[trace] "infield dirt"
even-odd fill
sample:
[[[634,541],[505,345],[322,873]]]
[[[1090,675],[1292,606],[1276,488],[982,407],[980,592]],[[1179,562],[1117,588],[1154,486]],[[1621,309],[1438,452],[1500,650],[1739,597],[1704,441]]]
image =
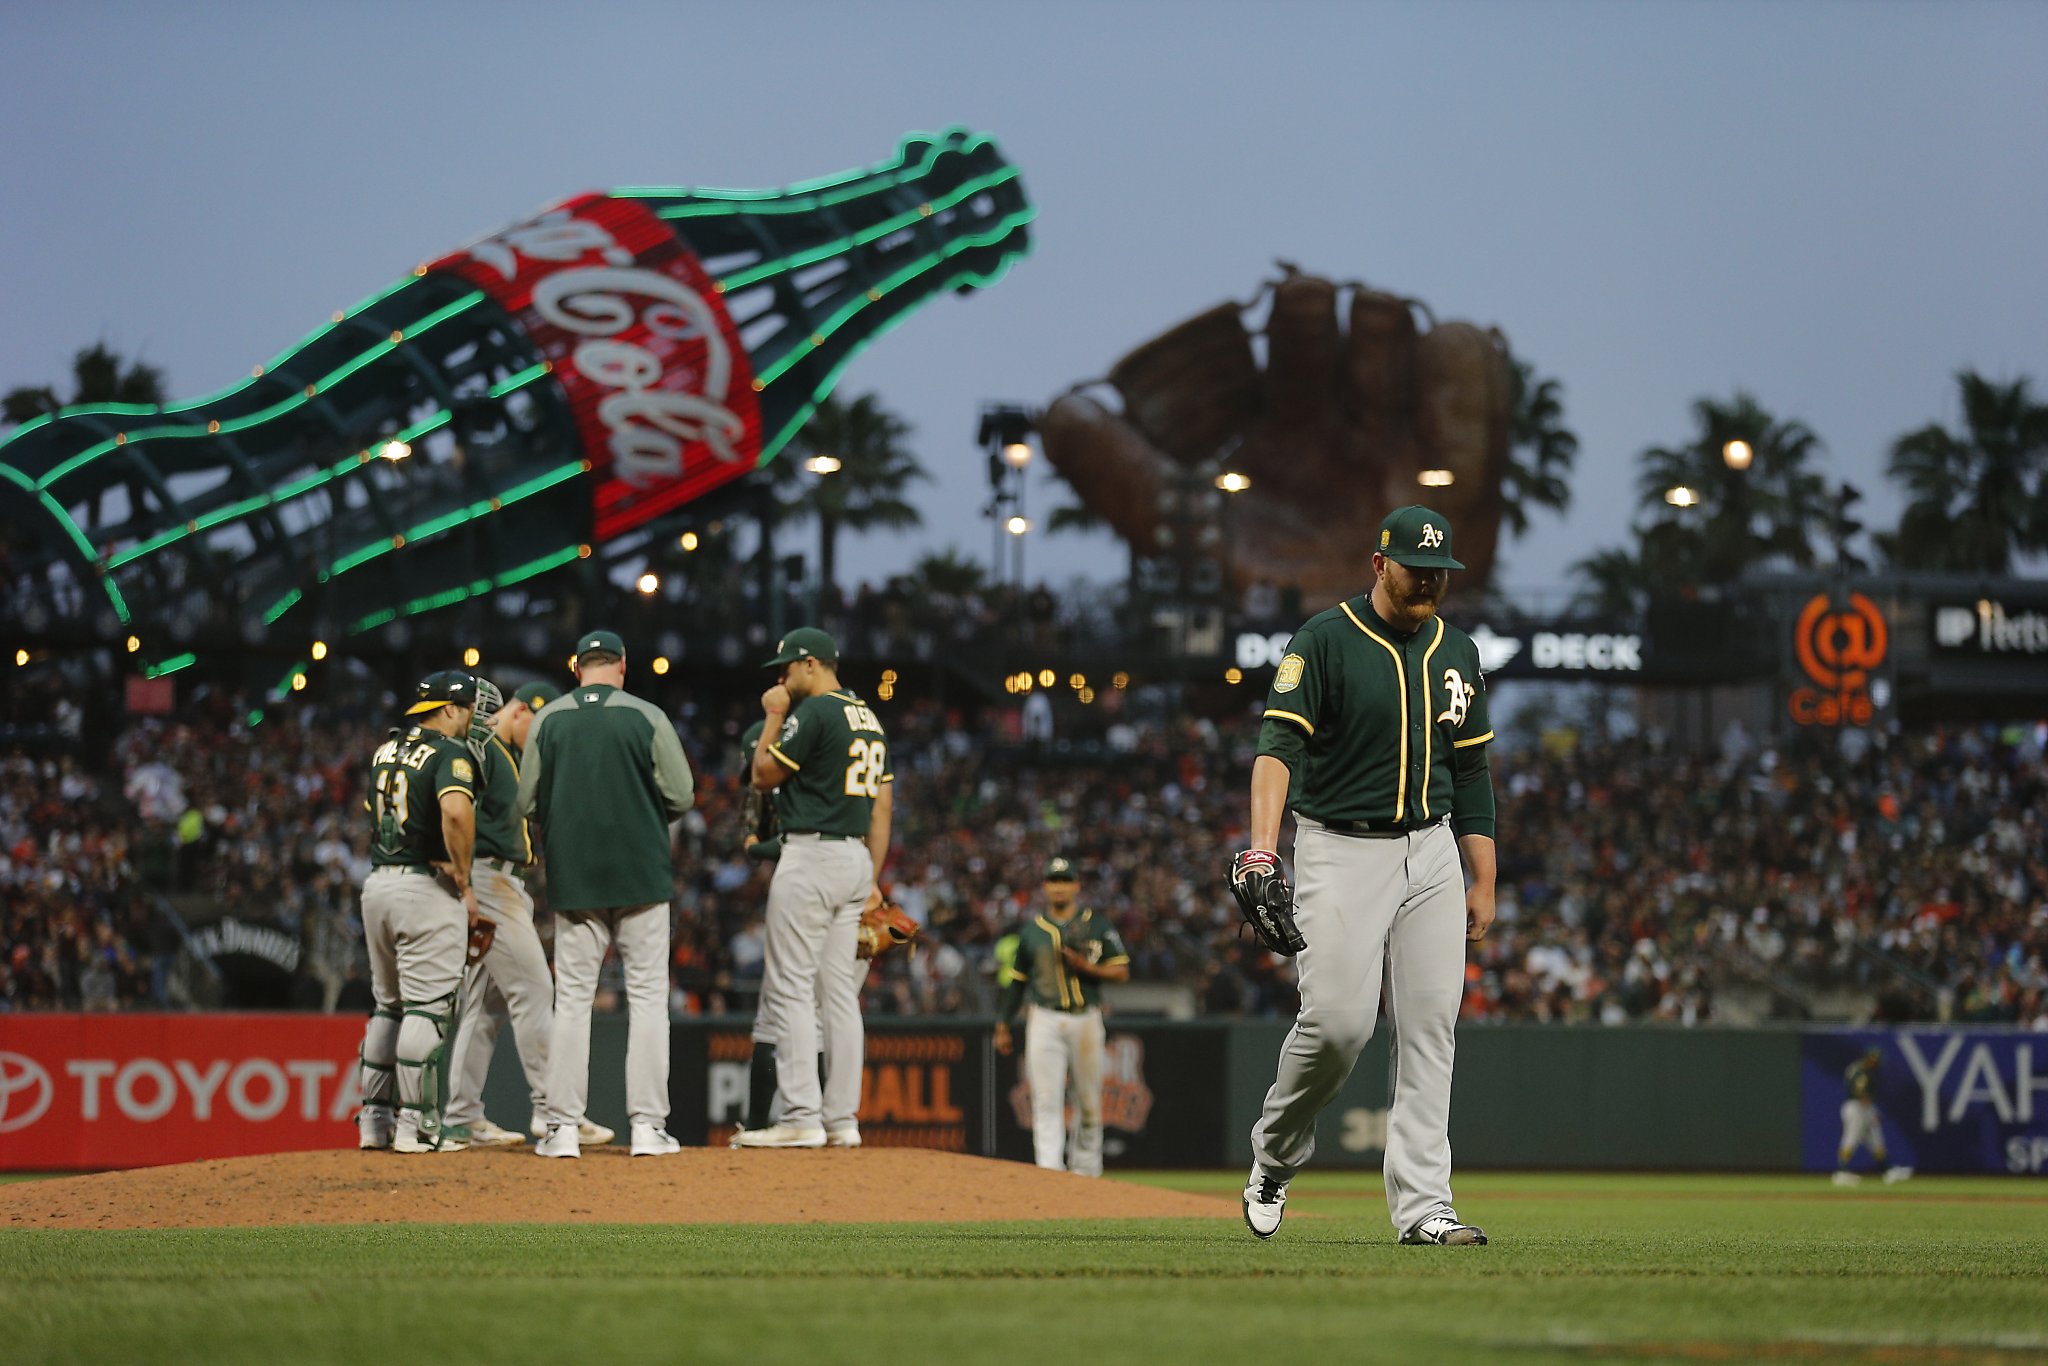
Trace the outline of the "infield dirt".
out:
[[[523,1148],[420,1155],[332,1151],[274,1154],[54,1179],[0,1188],[0,1229],[177,1228],[384,1223],[844,1223],[1184,1217],[1237,1218],[1236,1204],[1205,1196],[1080,1177],[1017,1163],[915,1149],[753,1151],[686,1149],[677,1155],[634,1159],[618,1148],[588,1150],[579,1161],[539,1159]]]

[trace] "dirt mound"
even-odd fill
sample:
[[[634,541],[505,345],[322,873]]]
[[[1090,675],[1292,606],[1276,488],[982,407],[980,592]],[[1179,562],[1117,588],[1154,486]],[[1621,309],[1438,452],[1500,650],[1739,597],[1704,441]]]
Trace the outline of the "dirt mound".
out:
[[[563,1222],[678,1223],[825,1223],[1238,1216],[1237,1207],[1216,1199],[1041,1170],[1029,1165],[916,1149],[765,1151],[690,1149],[669,1157],[630,1159],[621,1148],[587,1150],[581,1161],[545,1161],[522,1148],[425,1155],[328,1151],[245,1157],[0,1186],[0,1228],[166,1228],[380,1223]]]

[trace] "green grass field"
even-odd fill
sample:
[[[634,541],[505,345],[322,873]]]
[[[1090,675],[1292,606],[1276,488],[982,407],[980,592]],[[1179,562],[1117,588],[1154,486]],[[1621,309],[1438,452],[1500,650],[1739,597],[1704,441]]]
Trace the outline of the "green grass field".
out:
[[[1262,1245],[1233,1220],[848,1226],[432,1226],[165,1232],[0,1232],[0,1354],[9,1362],[553,1362],[939,1362],[1026,1365],[1206,1362],[1710,1360],[2037,1361],[2048,1355],[2048,1185],[2017,1180],[1932,1178],[1839,1192],[1820,1178],[1466,1174],[1458,1180],[1461,1212],[1495,1237],[1488,1249],[1394,1246],[1375,1178],[1312,1173],[1299,1179],[1282,1234]],[[1235,1199],[1237,1176],[1174,1173],[1136,1179]]]

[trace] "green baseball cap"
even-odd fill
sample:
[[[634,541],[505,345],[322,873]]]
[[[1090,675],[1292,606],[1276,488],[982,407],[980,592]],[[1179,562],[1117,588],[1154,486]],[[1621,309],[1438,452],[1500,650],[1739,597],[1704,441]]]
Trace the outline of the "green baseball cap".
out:
[[[778,643],[776,655],[765,662],[763,667],[781,667],[802,659],[813,658],[829,664],[836,663],[839,657],[838,649],[833,637],[821,629],[813,627],[799,627],[788,632]]]
[[[1046,864],[1043,881],[1077,881],[1078,878],[1070,859],[1064,856],[1054,856]]]
[[[1391,511],[1381,524],[1375,549],[1390,559],[1409,568],[1437,568],[1462,570],[1466,567],[1452,555],[1451,526],[1449,519],[1423,505],[1408,505]]]
[[[554,700],[561,695],[559,690],[547,683],[535,681],[525,684],[515,690],[513,697],[517,700],[525,703],[533,711],[539,711],[549,702]]]
[[[407,716],[436,711],[446,704],[473,709],[477,700],[477,680],[469,673],[459,670],[446,670],[428,674],[417,686],[415,700],[406,711]]]
[[[608,651],[623,660],[627,655],[623,640],[617,633],[607,630],[595,630],[584,633],[580,638],[574,653],[577,659],[593,651]]]

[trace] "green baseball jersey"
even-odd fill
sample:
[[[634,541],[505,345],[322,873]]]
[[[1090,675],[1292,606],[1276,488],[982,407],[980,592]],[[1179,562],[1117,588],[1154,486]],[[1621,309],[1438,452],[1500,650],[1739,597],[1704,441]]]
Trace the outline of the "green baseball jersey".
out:
[[[516,815],[537,823],[548,868],[548,895],[554,909],[574,911],[670,902],[674,894],[669,824],[692,808],[694,783],[674,727],[658,707],[609,685],[583,684],[564,694],[535,716],[520,764]]]
[[[1044,912],[1024,924],[1018,932],[1014,959],[1008,967],[1010,981],[1023,981],[1026,999],[1042,1009],[1077,1012],[1099,1005],[1101,984],[1097,979],[1073,971],[1062,956],[1062,947],[1071,947],[1095,964],[1127,963],[1128,955],[1117,931],[1107,918],[1091,909],[1080,908],[1065,923]]]
[[[1865,1101],[1873,1099],[1877,1067],[1876,1063],[1860,1058],[1846,1069],[1844,1075],[1849,1099],[1859,1101]]]
[[[1493,739],[1477,650],[1469,636],[1437,617],[1406,636],[1380,619],[1366,594],[1312,617],[1293,637],[1269,690],[1265,718],[1306,733],[1305,760],[1295,773],[1290,802],[1297,812],[1318,820],[1422,824],[1452,813],[1455,757]],[[1272,725],[1261,737],[1260,753],[1274,752]],[[1491,835],[1491,803],[1488,799],[1484,833]]]
[[[476,831],[476,854],[480,857],[491,857],[523,865],[533,862],[533,851],[529,824],[516,813],[520,773],[517,758],[503,740],[494,735],[486,742],[480,774]]]
[[[778,738],[768,750],[792,774],[776,789],[778,809],[785,833],[812,832],[861,838],[868,833],[873,806],[883,785],[893,781],[893,766],[884,730],[870,707],[850,692],[840,691],[807,697],[784,721]]]
[[[742,764],[739,780],[744,793],[752,784],[752,759],[765,726],[764,719],[754,722],[744,733],[741,742]],[[778,858],[781,851],[782,843],[779,834],[774,838],[758,841],[744,850],[749,858],[764,861],[772,861]],[[754,793],[767,807],[769,811],[779,817],[779,811],[776,806],[776,790]],[[745,829],[743,835],[753,833],[752,829]]]
[[[476,770],[466,744],[418,726],[388,739],[372,754],[369,807],[374,829],[370,855],[374,866],[419,866],[450,859],[443,835],[440,801],[443,794],[455,790],[476,801]]]

